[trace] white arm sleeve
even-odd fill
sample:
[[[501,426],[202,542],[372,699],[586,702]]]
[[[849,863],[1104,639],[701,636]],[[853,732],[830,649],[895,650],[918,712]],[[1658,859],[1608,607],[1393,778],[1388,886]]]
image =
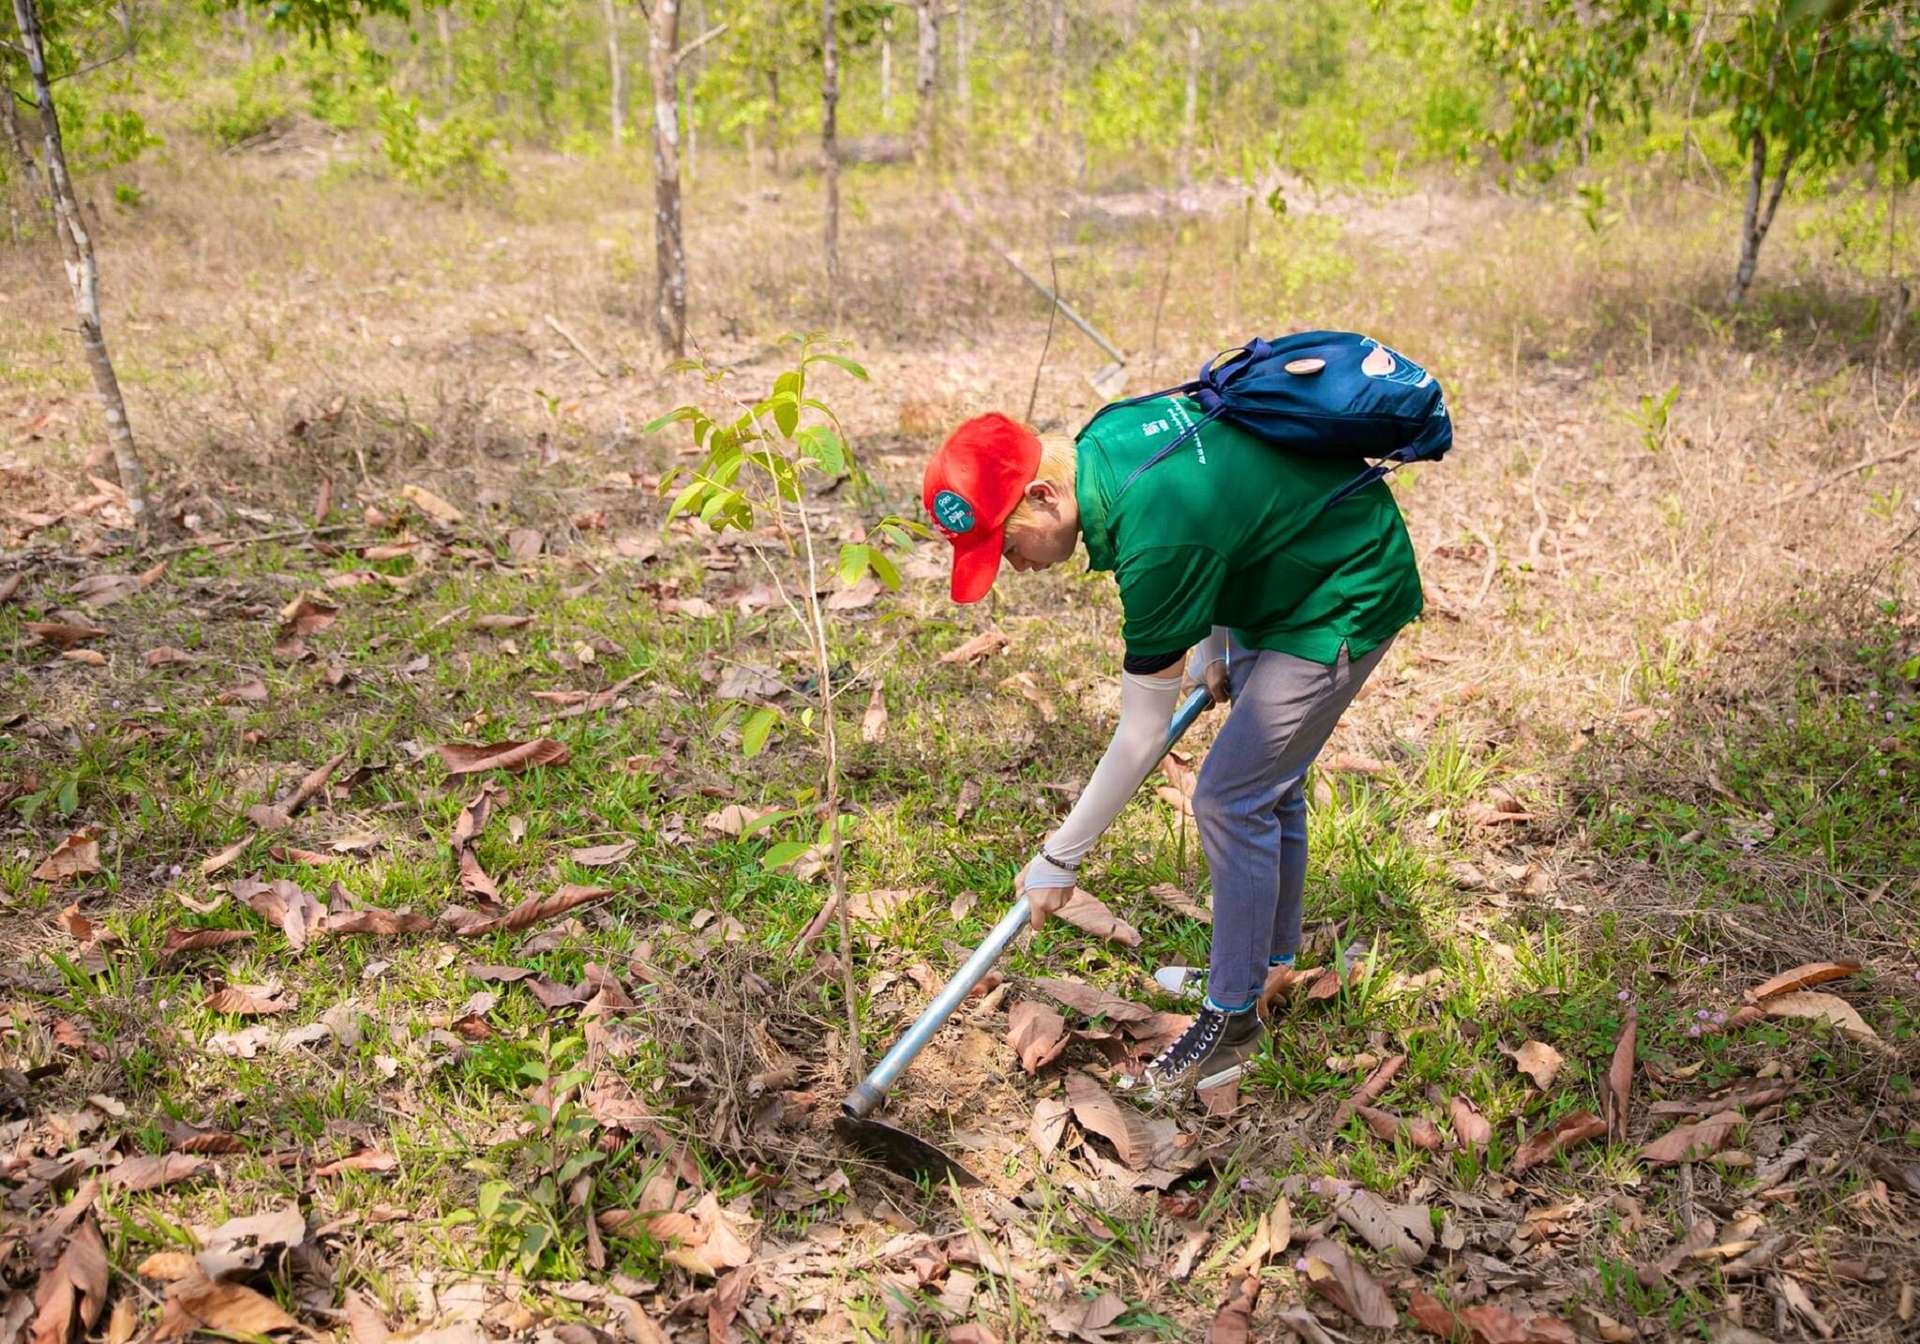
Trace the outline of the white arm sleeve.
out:
[[[1202,642],[1195,647],[1187,665],[1186,674],[1189,681],[1197,685],[1203,682],[1206,669],[1213,663],[1224,661],[1227,656],[1229,632],[1228,627],[1216,625]]]
[[[1068,863],[1076,863],[1090,851],[1166,751],[1168,730],[1179,691],[1179,678],[1122,673],[1121,710],[1114,737],[1071,812],[1046,842],[1045,853]]]

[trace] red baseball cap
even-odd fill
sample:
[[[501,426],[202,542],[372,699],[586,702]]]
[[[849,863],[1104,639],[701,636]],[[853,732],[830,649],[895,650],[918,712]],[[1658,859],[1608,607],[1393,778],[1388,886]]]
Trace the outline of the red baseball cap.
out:
[[[991,589],[1003,557],[1005,524],[1036,475],[1041,457],[1040,440],[1030,428],[1000,413],[988,413],[960,424],[928,461],[923,478],[923,504],[936,529],[952,544],[955,554],[950,596],[958,603],[975,603]]]

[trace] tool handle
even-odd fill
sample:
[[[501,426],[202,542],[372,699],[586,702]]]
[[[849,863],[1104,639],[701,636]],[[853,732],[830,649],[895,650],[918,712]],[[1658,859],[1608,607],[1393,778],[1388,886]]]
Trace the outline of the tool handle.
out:
[[[1009,909],[915,1021],[841,1104],[843,1113],[855,1119],[865,1118],[880,1104],[890,1086],[945,1023],[1029,921],[1030,903],[1024,894]],[[1194,690],[1173,717],[1169,727],[1166,749],[1170,749],[1211,702],[1205,687]]]

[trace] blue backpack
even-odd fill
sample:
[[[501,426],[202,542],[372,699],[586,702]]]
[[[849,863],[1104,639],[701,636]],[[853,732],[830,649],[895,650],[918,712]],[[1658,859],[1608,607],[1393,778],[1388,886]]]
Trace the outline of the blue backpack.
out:
[[[1107,411],[1169,395],[1188,395],[1200,405],[1202,416],[1132,472],[1122,484],[1121,492],[1213,419],[1223,419],[1280,448],[1324,458],[1376,460],[1324,503],[1326,509],[1405,463],[1440,460],[1452,445],[1452,428],[1439,383],[1424,368],[1370,337],[1351,332],[1305,331],[1268,341],[1257,339],[1207,362],[1193,382],[1104,406],[1088,424]]]

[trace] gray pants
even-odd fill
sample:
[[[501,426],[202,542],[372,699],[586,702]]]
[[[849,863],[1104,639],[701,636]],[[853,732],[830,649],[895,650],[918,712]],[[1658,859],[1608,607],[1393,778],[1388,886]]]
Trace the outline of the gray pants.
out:
[[[1214,918],[1207,996],[1216,1007],[1235,1011],[1257,1000],[1272,960],[1294,955],[1300,943],[1307,854],[1306,804],[1302,784],[1306,770],[1324,746],[1338,719],[1389,648],[1390,640],[1350,663],[1344,645],[1333,667],[1281,653],[1231,646],[1232,707],[1204,761],[1192,799],[1198,832],[1212,878]]]

